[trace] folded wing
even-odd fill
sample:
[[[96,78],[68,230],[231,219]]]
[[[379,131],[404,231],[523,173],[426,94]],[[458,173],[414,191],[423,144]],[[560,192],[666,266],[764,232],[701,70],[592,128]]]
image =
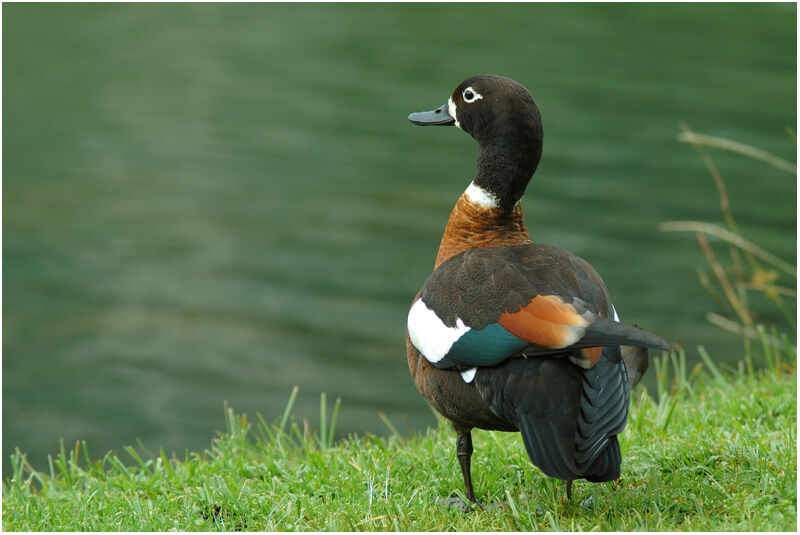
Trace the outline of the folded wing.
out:
[[[600,279],[585,262],[568,252],[549,246],[531,244],[520,246],[476,249],[457,255],[441,264],[428,279],[423,287],[420,299],[413,305],[408,318],[409,335],[413,343],[433,365],[442,368],[463,368],[495,365],[512,356],[523,355],[530,357],[568,353],[572,362],[588,369],[597,363],[603,347],[620,345],[668,349],[669,345],[655,334],[612,320],[613,309]]]

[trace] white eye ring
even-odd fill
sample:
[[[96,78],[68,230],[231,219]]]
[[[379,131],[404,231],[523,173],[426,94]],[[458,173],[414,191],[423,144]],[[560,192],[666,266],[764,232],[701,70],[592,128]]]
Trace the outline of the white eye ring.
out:
[[[471,103],[483,98],[481,94],[477,92],[470,86],[465,89],[462,93],[463,100],[467,103]]]

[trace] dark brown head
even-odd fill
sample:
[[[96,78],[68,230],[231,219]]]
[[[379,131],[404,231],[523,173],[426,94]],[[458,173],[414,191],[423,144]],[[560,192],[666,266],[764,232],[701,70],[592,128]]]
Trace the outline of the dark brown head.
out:
[[[510,210],[521,197],[541,158],[543,134],[540,113],[529,91],[516,81],[498,75],[479,75],[467,79],[458,86],[445,104],[434,110],[409,114],[408,120],[417,125],[455,125],[471,135],[479,143],[478,170],[474,183],[494,196],[501,207]]]

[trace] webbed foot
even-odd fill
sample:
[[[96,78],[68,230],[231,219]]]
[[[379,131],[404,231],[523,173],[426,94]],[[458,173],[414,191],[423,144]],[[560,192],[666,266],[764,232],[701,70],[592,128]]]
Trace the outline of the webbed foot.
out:
[[[478,501],[472,502],[466,501],[458,497],[451,497],[447,498],[437,498],[436,503],[448,507],[457,507],[463,512],[469,512],[479,508],[482,511],[489,511],[505,509],[508,505],[503,502],[496,502],[485,504]]]
[[[450,497],[448,498],[437,498],[435,503],[449,507],[455,507],[459,509],[463,512],[468,512],[472,511],[474,506],[482,507],[479,502],[469,502],[464,500],[459,497]]]

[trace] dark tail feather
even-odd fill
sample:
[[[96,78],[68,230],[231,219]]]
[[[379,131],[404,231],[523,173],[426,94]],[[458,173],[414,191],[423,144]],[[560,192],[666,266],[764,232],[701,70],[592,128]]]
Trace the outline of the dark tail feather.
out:
[[[589,468],[584,476],[585,479],[592,482],[603,482],[616,480],[620,476],[621,460],[621,452],[616,435],[609,440],[606,447]]]
[[[653,333],[627,324],[599,318],[587,328],[584,335],[576,347],[586,347],[619,345],[643,347],[655,349],[670,350],[671,346],[666,340]]]
[[[593,347],[626,346],[667,350],[672,349],[668,342],[656,334],[627,324],[608,320],[603,318],[598,318],[594,323],[587,327],[583,337],[574,344],[566,348],[556,348],[533,345],[526,347],[520,354],[530,357],[540,357],[550,355],[565,355],[569,350]]]
[[[621,352],[629,380],[629,387],[631,391],[640,381],[648,369],[649,365],[649,350],[645,348],[630,346],[620,346]]]
[[[564,444],[557,439],[558,430],[544,422],[538,422],[545,427],[537,426],[536,419],[523,414],[520,419],[520,429],[527,452],[530,458],[537,467],[548,476],[564,480],[576,479],[574,466],[569,466],[567,461],[571,456],[566,452],[562,451]]]
[[[628,380],[618,347],[604,349],[599,362],[592,369],[583,370],[562,358],[512,359],[499,366],[481,369],[475,379],[476,386],[484,399],[500,414],[519,428],[529,457],[546,475],[564,480],[585,479],[592,481],[606,481],[616,479],[620,474],[621,455],[616,436],[624,427],[627,419],[629,400]]]

